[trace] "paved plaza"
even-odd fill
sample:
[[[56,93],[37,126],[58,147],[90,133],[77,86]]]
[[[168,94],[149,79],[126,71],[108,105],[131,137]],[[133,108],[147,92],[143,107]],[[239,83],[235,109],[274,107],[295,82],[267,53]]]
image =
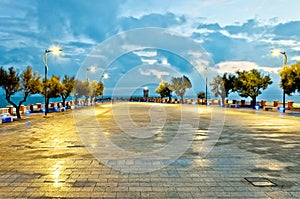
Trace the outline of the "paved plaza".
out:
[[[300,198],[300,117],[293,115],[262,111],[234,109],[226,109],[193,105],[142,103],[114,103],[60,113],[54,113],[45,118],[41,115],[33,115],[22,121],[1,125],[0,134],[1,159],[0,166],[0,198]]]

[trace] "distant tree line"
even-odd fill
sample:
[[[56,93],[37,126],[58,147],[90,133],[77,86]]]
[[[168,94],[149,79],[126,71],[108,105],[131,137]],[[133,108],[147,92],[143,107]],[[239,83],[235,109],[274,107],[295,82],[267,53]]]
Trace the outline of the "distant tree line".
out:
[[[215,97],[220,97],[224,106],[225,100],[231,92],[237,92],[240,96],[245,98],[250,97],[252,101],[253,108],[256,104],[257,98],[267,87],[273,83],[269,75],[265,75],[260,72],[256,69],[254,69],[247,71],[238,71],[234,74],[228,73],[224,73],[223,75],[219,75],[215,76],[210,84],[211,90]],[[161,98],[168,97],[170,102],[171,100],[173,90],[176,95],[180,97],[182,103],[184,94],[185,96],[186,89],[193,87],[188,77],[183,76],[181,77],[171,77],[171,83],[169,83],[164,80],[161,81],[155,92],[160,94]],[[290,95],[296,92],[300,92],[300,61],[298,63],[283,67],[279,74],[281,78],[280,87],[284,89],[286,94]],[[202,99],[202,105],[203,103],[203,99],[207,97],[205,92],[201,91],[197,95],[199,99]]]
[[[75,98],[75,103],[80,97],[85,97],[86,103],[89,98],[92,100],[96,97],[103,94],[104,86],[102,82],[98,82],[94,80],[93,82],[89,82],[88,79],[84,81],[79,80],[75,80],[75,76],[71,77],[65,75],[61,81],[59,76],[51,76],[47,81],[41,79],[42,77],[36,72],[38,71],[33,71],[31,66],[28,66],[23,72],[19,74],[13,67],[8,68],[7,71],[4,67],[0,67],[0,86],[4,90],[5,94],[5,98],[9,104],[11,104],[16,110],[16,115],[19,120],[21,118],[20,109],[21,105],[26,102],[29,96],[36,94],[42,94],[45,98],[45,110],[47,114],[49,111],[49,103],[51,98],[62,97],[62,105],[66,107],[66,99],[73,94]],[[21,96],[21,100],[17,102],[12,100],[12,97],[16,95]]]
[[[182,77],[172,77],[171,79],[171,83],[165,82],[167,81],[162,80],[159,85],[156,89],[155,92],[159,94],[160,94],[161,98],[168,97],[169,99],[169,103],[171,100],[173,90],[174,91],[176,95],[180,97],[180,100],[182,104],[183,102],[183,98],[186,92],[186,89],[192,88],[192,86],[191,82],[187,76],[183,75]]]
[[[210,84],[212,87],[212,93],[217,97],[221,97],[222,101],[222,104],[225,104],[225,100],[231,92],[236,92],[242,97],[251,97],[254,107],[256,104],[256,99],[267,87],[273,83],[269,75],[264,75],[256,69],[253,69],[249,71],[237,71],[235,75],[233,74],[224,73],[223,76],[217,75]],[[281,78],[280,87],[284,89],[286,94],[290,95],[296,92],[300,92],[300,62],[297,63],[290,66],[285,66],[279,73]]]

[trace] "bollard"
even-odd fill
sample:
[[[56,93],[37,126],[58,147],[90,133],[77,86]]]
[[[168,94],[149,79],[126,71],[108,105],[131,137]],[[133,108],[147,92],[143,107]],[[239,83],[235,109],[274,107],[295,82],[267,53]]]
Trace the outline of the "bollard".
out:
[[[291,101],[288,101],[288,105],[287,109],[290,110],[293,108],[293,103],[295,102]]]
[[[20,112],[21,114],[25,114],[25,107],[26,106],[22,105],[20,107]]]
[[[5,107],[8,108],[8,113],[11,115],[13,115],[13,106],[9,106],[11,105]]]

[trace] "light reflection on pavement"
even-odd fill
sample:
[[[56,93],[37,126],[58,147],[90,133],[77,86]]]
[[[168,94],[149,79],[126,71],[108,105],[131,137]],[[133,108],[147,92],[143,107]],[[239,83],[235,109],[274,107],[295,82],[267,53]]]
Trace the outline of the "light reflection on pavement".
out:
[[[84,197],[114,197],[125,198],[142,197],[165,198],[210,198],[214,197],[245,198],[249,197],[258,198],[299,198],[300,166],[300,133],[299,118],[280,114],[227,109],[225,122],[221,136],[212,151],[204,158],[199,156],[199,150],[207,137],[207,131],[211,116],[211,108],[201,107],[200,112],[198,129],[194,132],[192,143],[185,153],[171,164],[159,170],[147,173],[128,173],[115,170],[99,162],[87,149],[77,133],[72,113],[66,113],[45,119],[41,117],[39,120],[10,125],[3,125],[0,137],[1,156],[0,169],[0,198],[27,197],[71,197],[75,198]],[[97,118],[105,130],[104,134],[125,150],[137,150],[141,151],[150,150],[161,147],[172,140],[173,132],[176,128],[176,109],[168,109],[173,125],[155,135],[140,142],[135,139],[127,143],[129,138],[118,131],[119,130],[112,120],[111,105],[104,104],[96,108]],[[246,181],[245,177],[260,177],[267,178],[278,186],[255,187]],[[132,116],[137,123],[146,121],[133,116],[143,114],[139,111],[132,111]],[[139,166],[138,160],[126,163]],[[136,109],[133,103],[131,109]],[[110,154],[109,150],[104,152]]]

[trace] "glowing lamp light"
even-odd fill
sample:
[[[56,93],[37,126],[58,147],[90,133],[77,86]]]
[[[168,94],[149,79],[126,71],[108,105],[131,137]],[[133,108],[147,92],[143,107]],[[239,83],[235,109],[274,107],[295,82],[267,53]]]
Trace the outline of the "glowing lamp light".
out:
[[[103,73],[103,78],[105,79],[109,78],[109,75],[105,73],[104,75]]]
[[[280,49],[273,49],[271,52],[272,56],[276,56],[274,57],[281,55],[279,54],[283,54],[282,53]]]
[[[54,55],[59,55],[62,51],[62,49],[58,46],[52,46],[49,51],[50,52]]]

